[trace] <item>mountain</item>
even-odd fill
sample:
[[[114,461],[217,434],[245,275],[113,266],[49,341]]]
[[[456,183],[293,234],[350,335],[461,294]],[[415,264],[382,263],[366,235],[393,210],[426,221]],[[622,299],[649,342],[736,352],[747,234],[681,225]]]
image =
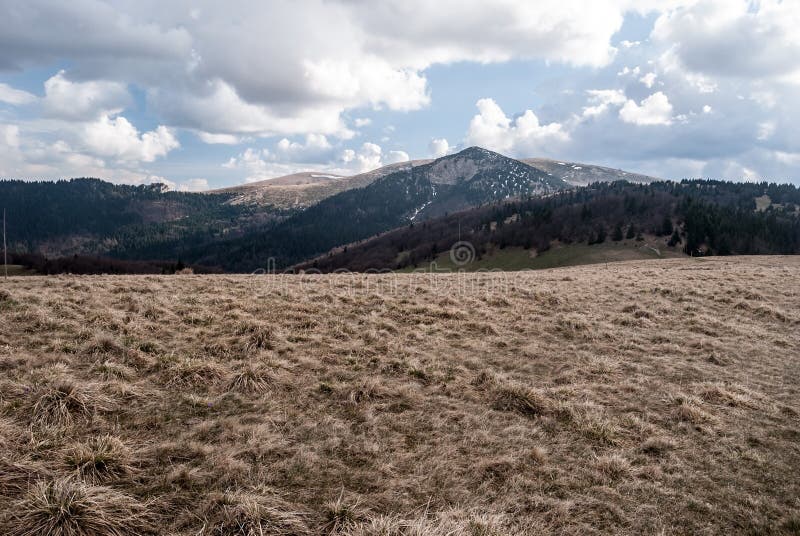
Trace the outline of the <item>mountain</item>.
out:
[[[472,147],[418,166],[409,166],[376,179],[365,187],[348,190],[327,198],[262,232],[249,235],[204,249],[195,249],[185,253],[185,257],[193,262],[206,265],[219,265],[233,271],[263,268],[271,258],[279,267],[287,266],[327,251],[338,246],[365,239],[384,232],[451,212],[506,199],[552,194],[567,187],[566,183],[524,163],[478,147]]]
[[[324,199],[345,191],[366,186],[378,179],[396,171],[425,164],[431,160],[416,160],[412,161],[390,164],[374,170],[352,176],[345,176],[321,172],[303,172],[212,191],[208,193],[232,195],[228,203],[236,205],[245,205],[274,208],[284,210],[303,209],[315,204]]]
[[[792,185],[711,181],[660,182],[641,184],[619,181],[562,191],[549,196],[491,204],[433,219],[411,226],[407,225],[346,248],[339,248],[295,267],[329,272],[342,269],[355,271],[403,269],[428,266],[433,261],[440,267],[472,269],[477,268],[518,268],[554,265],[549,261],[532,261],[555,246],[573,248],[570,252],[560,251],[558,255],[575,263],[606,258],[610,255],[624,258],[683,253],[695,255],[727,254],[800,254],[800,189]],[[450,258],[451,248],[461,242],[469,243],[462,252],[470,262],[462,266]],[[606,249],[599,255],[585,247],[616,243],[613,252]],[[773,202],[767,212],[760,210],[756,201],[766,195]],[[619,251],[621,246],[639,249],[634,257]]]
[[[635,176],[622,171],[581,164],[531,159],[530,164],[473,146],[458,153],[433,160],[417,160],[388,165],[368,172],[348,177],[318,171],[301,173],[202,193],[170,192],[161,185],[130,186],[113,184],[96,179],[76,179],[51,182],[0,181],[0,204],[7,209],[9,246],[12,251],[45,255],[50,258],[68,255],[108,256],[125,260],[185,261],[240,271],[261,267],[268,258],[275,258],[284,267],[324,253],[333,248],[372,237],[396,228],[419,223],[453,212],[503,200],[548,195],[592,178],[603,179]],[[634,175],[644,182],[652,178]]]
[[[133,186],[113,184],[96,179],[74,179],[57,181],[0,181],[0,206],[6,209],[9,249],[21,252],[34,252],[52,256],[80,254],[110,254],[117,256],[148,258],[152,255],[173,258],[179,244],[188,243],[198,244],[243,232],[247,229],[263,225],[278,215],[264,211],[255,211],[249,207],[231,205],[226,202],[232,197],[227,194],[206,194],[167,191],[162,184]]]
[[[624,180],[635,183],[650,183],[661,179],[641,174],[629,172],[618,169],[611,168],[588,164],[554,160],[543,158],[526,158],[521,161],[544,172],[553,177],[564,181],[571,186],[585,186],[597,182],[612,182],[620,180]]]

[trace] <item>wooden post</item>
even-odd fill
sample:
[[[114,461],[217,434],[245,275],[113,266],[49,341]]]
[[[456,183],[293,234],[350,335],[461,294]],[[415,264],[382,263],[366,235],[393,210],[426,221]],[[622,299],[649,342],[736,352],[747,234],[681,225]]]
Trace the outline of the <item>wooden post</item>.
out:
[[[3,240],[4,262],[4,275],[6,279],[8,277],[7,262],[6,234],[6,212],[4,207],[3,212]]]

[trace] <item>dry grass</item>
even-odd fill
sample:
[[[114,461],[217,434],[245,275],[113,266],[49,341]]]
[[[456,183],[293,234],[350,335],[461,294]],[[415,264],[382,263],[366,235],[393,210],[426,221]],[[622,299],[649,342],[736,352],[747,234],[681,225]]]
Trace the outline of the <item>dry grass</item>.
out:
[[[11,278],[0,292],[0,529],[2,535],[88,536],[132,534],[205,535],[481,536],[559,534],[798,534],[800,519],[800,258],[753,257],[635,262],[514,274],[283,277],[208,276]]]

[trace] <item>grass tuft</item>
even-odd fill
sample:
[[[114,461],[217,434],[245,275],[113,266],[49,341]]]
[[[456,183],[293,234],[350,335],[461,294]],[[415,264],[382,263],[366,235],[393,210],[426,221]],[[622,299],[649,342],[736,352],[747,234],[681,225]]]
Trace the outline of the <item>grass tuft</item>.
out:
[[[70,479],[58,479],[50,481],[40,481],[34,484],[22,498],[15,502],[0,524],[3,534],[10,536],[137,536],[151,533],[146,507],[131,497],[106,487],[92,486]]]
[[[131,453],[121,440],[108,434],[92,437],[88,441],[76,445],[69,449],[65,457],[65,462],[68,467],[73,470],[84,480],[91,483],[102,483],[122,478],[131,474],[133,470],[131,463]]]

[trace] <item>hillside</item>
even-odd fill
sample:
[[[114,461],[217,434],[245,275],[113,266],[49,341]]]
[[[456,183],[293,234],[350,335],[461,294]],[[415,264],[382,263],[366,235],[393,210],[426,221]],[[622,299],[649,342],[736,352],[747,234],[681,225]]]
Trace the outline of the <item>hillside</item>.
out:
[[[286,267],[337,247],[400,227],[455,211],[512,198],[546,195],[566,188],[566,184],[516,160],[477,147],[473,147],[413,168],[405,168],[376,179],[365,187],[348,190],[327,198],[263,231],[206,248],[195,248],[185,252],[185,257],[193,262],[206,265],[218,265],[232,271],[250,271],[266,267],[269,262],[275,262],[278,267]]]
[[[263,181],[203,193],[169,192],[161,185],[138,186],[116,185],[96,179],[76,179],[53,182],[0,181],[0,202],[8,211],[9,248],[15,252],[40,254],[50,258],[77,255],[175,263],[179,258],[241,272],[263,266],[266,259],[276,257],[286,266],[355,240],[361,240],[413,221],[418,222],[482,204],[512,198],[551,193],[575,182],[576,166],[589,171],[598,167],[571,165],[571,171],[563,176],[503,156],[476,147],[436,160],[417,160],[389,165],[348,178],[321,172],[303,172]],[[326,199],[334,199],[321,207],[315,206]],[[292,219],[281,227],[281,220]]]
[[[221,189],[209,191],[213,194],[231,194],[230,204],[248,205],[272,207],[285,210],[307,208],[326,198],[347,190],[364,187],[380,178],[397,171],[429,163],[431,160],[413,160],[413,161],[390,164],[371,171],[351,176],[343,176],[321,172],[303,172]]]
[[[654,177],[612,168],[588,164],[553,160],[544,158],[526,158],[521,161],[573,186],[585,186],[597,182],[611,182],[623,180],[635,183],[647,183],[662,180]]]
[[[682,252],[692,256],[743,254],[800,254],[800,189],[791,185],[713,181],[656,182],[648,184],[619,183],[599,183],[542,197],[491,204],[402,227],[361,242],[349,244],[299,264],[297,268],[328,272],[344,269],[355,271],[409,269],[430,266],[431,261],[440,266],[457,250],[464,256],[459,269],[504,268],[503,250],[527,251],[531,258],[552,257],[551,247],[558,246],[570,259],[567,265],[602,261],[605,256],[593,254],[591,246],[610,244],[617,249],[626,249],[638,255],[621,255],[624,259],[641,258],[642,248],[655,248],[671,256]],[[561,264],[538,261],[524,262],[512,261],[519,268],[551,267]],[[765,195],[777,201],[767,210],[760,210],[756,200]]]
[[[208,194],[167,191],[163,184],[134,186],[117,185],[96,179],[73,179],[53,182],[0,181],[0,205],[6,209],[8,244],[11,251],[40,253],[49,256],[64,256],[78,254],[103,254],[121,257],[142,259],[159,258],[175,259],[183,246],[200,245],[229,236],[235,236],[280,217],[281,213],[228,204],[229,194]]]
[[[371,171],[351,176],[345,176],[324,172],[301,172],[265,180],[210,191],[209,193],[233,194],[230,204],[246,204],[287,209],[308,207],[328,197],[347,190],[364,187],[378,179],[395,172],[428,164],[433,161],[423,159],[386,165]],[[627,180],[631,182],[646,183],[660,179],[626,171],[588,164],[559,161],[541,158],[527,158],[520,161],[558,180],[562,180],[570,186],[583,186],[596,182],[610,182],[618,180]]]
[[[521,273],[489,274],[282,277],[212,276],[11,278],[3,285],[0,304],[0,534],[39,534],[52,522],[92,534],[207,536],[227,534],[451,535],[644,534],[793,534],[800,525],[800,426],[800,315],[800,261],[797,256],[649,261]]]

